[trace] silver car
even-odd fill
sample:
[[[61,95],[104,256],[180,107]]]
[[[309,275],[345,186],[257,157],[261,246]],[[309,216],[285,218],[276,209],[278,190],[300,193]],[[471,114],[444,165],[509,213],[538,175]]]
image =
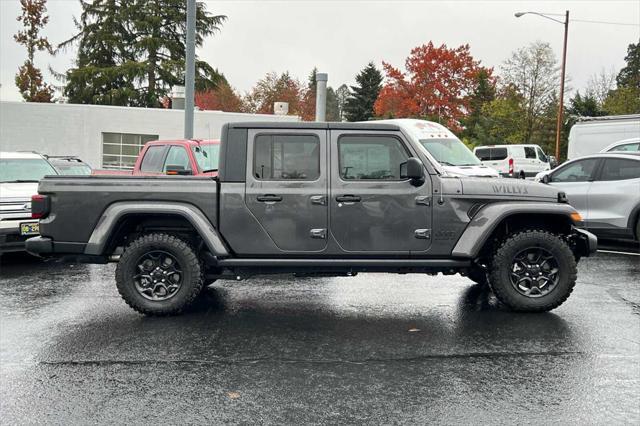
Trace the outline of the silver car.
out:
[[[557,187],[566,193],[570,204],[582,215],[589,230],[602,238],[628,238],[640,241],[640,155],[633,153],[602,153],[585,156],[567,162],[551,171],[539,173],[535,180]]]

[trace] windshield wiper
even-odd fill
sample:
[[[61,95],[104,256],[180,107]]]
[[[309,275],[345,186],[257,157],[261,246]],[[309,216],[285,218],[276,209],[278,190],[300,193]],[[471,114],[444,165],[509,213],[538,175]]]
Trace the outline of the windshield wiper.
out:
[[[215,172],[219,171],[218,170],[217,168],[212,168],[214,169],[207,169],[202,171],[202,173]]]
[[[455,167],[455,165],[451,163],[444,161],[442,161],[438,160],[439,163],[443,165]]]
[[[29,180],[17,179],[19,180],[1,181],[0,183],[37,183],[40,181],[38,180]]]

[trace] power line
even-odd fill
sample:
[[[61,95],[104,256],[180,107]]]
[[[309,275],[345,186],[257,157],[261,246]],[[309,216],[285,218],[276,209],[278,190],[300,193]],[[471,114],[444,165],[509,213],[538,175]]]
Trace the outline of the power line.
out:
[[[612,25],[629,26],[633,26],[640,27],[640,24],[616,22],[606,21],[586,20],[578,19],[570,19],[570,22],[579,22],[590,23],[605,24]]]

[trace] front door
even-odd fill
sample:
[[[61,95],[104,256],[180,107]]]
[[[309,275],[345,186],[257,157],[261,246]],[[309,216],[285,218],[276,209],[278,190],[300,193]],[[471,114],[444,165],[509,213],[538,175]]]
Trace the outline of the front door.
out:
[[[429,248],[431,235],[431,183],[428,176],[422,185],[416,187],[408,180],[401,177],[401,169],[409,157],[415,156],[400,132],[367,134],[362,132],[332,130],[330,137],[331,165],[331,184],[329,200],[331,233],[342,251],[354,253],[408,255],[411,251],[422,252]]]
[[[550,184],[565,192],[570,205],[574,207],[582,216],[587,221],[589,220],[588,197],[589,190],[595,177],[596,170],[600,160],[596,158],[590,158],[582,160],[574,161],[557,169],[551,175],[551,180]]]
[[[327,155],[326,130],[309,130],[291,132],[264,129],[250,131],[248,137],[248,156],[245,201],[248,208],[281,252],[321,252],[326,248],[328,215],[327,210]]]

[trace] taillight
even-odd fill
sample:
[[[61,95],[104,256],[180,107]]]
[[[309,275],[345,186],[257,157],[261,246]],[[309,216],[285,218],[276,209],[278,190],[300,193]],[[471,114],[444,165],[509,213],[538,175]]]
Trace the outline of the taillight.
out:
[[[38,219],[45,218],[49,213],[50,205],[50,201],[49,196],[38,194],[32,196],[31,201],[31,215],[33,219]]]
[[[514,174],[514,162],[513,158],[509,158],[508,165],[509,168],[508,171],[509,174],[512,175]]]

